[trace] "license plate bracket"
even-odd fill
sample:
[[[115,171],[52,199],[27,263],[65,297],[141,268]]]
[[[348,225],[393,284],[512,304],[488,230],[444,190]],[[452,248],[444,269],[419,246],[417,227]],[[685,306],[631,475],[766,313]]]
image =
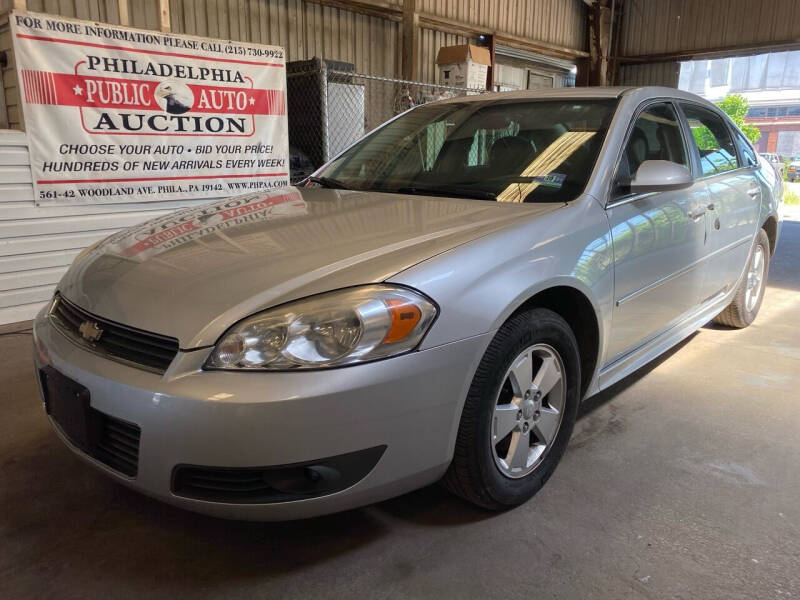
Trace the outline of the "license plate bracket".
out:
[[[88,389],[77,382],[65,376],[53,368],[48,366],[40,371],[43,392],[46,412],[56,423],[67,438],[76,446],[88,453],[93,444],[98,438],[102,424],[95,411],[90,409],[90,393]]]

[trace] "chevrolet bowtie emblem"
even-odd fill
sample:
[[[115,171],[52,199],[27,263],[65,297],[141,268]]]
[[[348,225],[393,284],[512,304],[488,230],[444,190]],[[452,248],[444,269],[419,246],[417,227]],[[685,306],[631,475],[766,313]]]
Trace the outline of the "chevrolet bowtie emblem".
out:
[[[98,341],[102,335],[103,331],[98,325],[97,323],[88,320],[81,323],[79,327],[79,332],[84,339],[92,343]]]

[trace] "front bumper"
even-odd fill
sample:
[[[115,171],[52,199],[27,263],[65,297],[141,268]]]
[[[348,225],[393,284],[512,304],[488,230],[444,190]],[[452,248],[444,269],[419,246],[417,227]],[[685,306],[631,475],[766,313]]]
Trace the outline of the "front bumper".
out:
[[[160,500],[190,510],[226,518],[261,520],[289,520],[339,511],[383,500],[434,482],[443,475],[451,459],[462,405],[475,369],[491,337],[483,335],[394,358],[356,366],[302,373],[206,372],[200,369],[211,349],[180,352],[163,376],[109,360],[82,349],[55,329],[43,310],[33,322],[36,370],[49,366],[89,389],[92,409],[139,426],[141,430],[137,475],[129,478],[92,458],[70,443],[54,422],[55,429],[69,447],[87,461],[124,484]],[[172,492],[173,468],[183,464],[217,467],[266,467],[308,462],[381,446],[387,447],[375,466],[365,477],[347,489],[319,497],[263,504],[213,502],[182,497]]]

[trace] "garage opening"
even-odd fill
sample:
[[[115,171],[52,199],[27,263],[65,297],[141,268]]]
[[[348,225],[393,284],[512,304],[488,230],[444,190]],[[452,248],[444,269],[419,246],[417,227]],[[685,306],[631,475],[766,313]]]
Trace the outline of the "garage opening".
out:
[[[704,97],[715,102],[720,102],[733,95],[741,96],[747,104],[744,122],[757,128],[761,135],[754,143],[758,151],[763,154],[778,155],[780,163],[800,156],[800,51],[784,51],[763,53],[738,57],[697,60],[681,62],[678,87]]]

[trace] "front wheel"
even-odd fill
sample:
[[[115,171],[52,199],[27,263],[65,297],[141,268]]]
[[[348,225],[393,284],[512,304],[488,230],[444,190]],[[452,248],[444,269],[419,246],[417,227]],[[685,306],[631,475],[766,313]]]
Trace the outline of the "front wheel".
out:
[[[760,229],[756,237],[748,262],[746,274],[736,291],[732,301],[714,320],[718,324],[736,328],[743,328],[749,326],[756,318],[764,296],[769,271],[770,253],[770,246],[768,236],[764,230]]]
[[[453,460],[443,482],[450,491],[477,505],[494,510],[499,510],[520,504],[538,492],[554,471],[568,443],[577,413],[580,395],[580,363],[577,342],[568,324],[553,311],[539,308],[516,315],[502,326],[489,346],[476,372],[462,412]]]

